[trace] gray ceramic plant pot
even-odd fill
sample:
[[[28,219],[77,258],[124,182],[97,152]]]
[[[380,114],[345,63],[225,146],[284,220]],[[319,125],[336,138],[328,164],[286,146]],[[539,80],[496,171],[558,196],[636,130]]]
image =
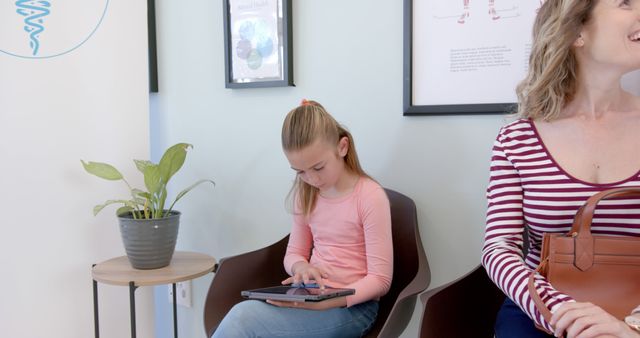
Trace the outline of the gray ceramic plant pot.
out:
[[[155,269],[167,266],[170,262],[174,252],[178,233],[180,212],[173,210],[169,216],[159,219],[134,219],[130,213],[118,216],[120,230],[127,255],[132,267],[138,269]]]

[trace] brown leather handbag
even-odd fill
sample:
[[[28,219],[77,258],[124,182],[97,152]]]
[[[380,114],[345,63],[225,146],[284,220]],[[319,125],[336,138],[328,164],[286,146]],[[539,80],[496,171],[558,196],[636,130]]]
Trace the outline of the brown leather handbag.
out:
[[[617,188],[600,192],[590,197],[577,213],[571,230],[568,234],[544,233],[540,266],[529,276],[528,289],[537,308],[548,323],[552,315],[535,289],[534,278],[536,271],[546,278],[555,289],[572,297],[578,302],[591,302],[621,320],[640,304],[640,237],[625,236],[595,235],[590,232],[594,211],[599,201],[609,198],[620,197],[640,197],[640,188]]]

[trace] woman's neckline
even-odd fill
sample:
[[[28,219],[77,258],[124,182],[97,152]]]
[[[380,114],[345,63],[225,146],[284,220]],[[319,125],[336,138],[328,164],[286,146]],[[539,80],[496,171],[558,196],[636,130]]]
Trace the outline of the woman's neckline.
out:
[[[578,178],[573,175],[565,170],[556,160],[552,154],[547,147],[538,130],[535,123],[532,119],[524,119],[530,126],[534,134],[547,156],[560,172],[567,176],[571,180],[585,185],[599,187],[603,187],[614,186],[622,184],[633,180],[637,178],[640,174],[640,168],[632,175],[624,179],[611,182],[603,183],[599,183],[589,182]]]

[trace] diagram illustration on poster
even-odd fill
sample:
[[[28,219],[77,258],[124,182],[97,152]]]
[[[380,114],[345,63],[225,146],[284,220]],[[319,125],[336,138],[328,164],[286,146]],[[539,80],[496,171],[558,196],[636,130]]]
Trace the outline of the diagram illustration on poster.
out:
[[[472,5],[471,0],[455,0],[460,2],[462,10],[460,14],[454,12],[443,14],[437,14],[433,16],[436,19],[443,19],[448,20],[457,19],[456,21],[460,24],[464,24],[469,20],[470,16],[477,17],[481,20],[485,18],[490,21],[495,21],[501,19],[507,19],[520,16],[520,9],[518,5],[504,6],[500,7],[500,4],[505,2],[498,0],[474,0]],[[539,0],[540,7],[543,1]],[[482,4],[486,2],[486,7]],[[540,8],[538,7],[536,11]]]

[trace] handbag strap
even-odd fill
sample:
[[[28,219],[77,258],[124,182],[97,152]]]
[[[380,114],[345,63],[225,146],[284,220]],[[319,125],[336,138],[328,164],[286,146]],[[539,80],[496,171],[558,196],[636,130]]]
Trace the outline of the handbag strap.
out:
[[[575,249],[574,256],[574,265],[582,271],[586,271],[593,266],[594,258],[594,240],[591,231],[591,226],[595,210],[598,203],[602,200],[615,197],[625,197],[635,195],[640,196],[640,188],[636,187],[624,187],[605,190],[591,196],[579,210],[576,214],[572,228],[568,236],[574,237],[574,245]]]
[[[541,272],[548,262],[548,259],[546,259],[542,262],[541,262],[537,269],[532,271],[529,276],[528,281],[528,287],[529,293],[536,307],[546,321],[550,322],[552,314],[543,301],[540,296],[535,286],[535,275]]]
[[[575,237],[584,232],[591,232],[591,225],[595,209],[598,203],[602,200],[610,198],[619,197],[640,196],[640,187],[625,187],[621,188],[615,188],[602,191],[591,196],[577,212],[571,231],[571,235]]]
[[[532,271],[529,277],[528,282],[528,288],[530,296],[534,302],[536,307],[543,317],[548,324],[551,320],[552,314],[543,301],[538,293],[534,282],[536,273],[543,271],[542,267],[548,265],[548,259],[544,260],[536,270]],[[535,325],[537,329],[541,330],[553,336],[554,332],[549,331],[546,327],[541,326],[536,323]],[[560,337],[566,337],[566,334],[564,334]]]

